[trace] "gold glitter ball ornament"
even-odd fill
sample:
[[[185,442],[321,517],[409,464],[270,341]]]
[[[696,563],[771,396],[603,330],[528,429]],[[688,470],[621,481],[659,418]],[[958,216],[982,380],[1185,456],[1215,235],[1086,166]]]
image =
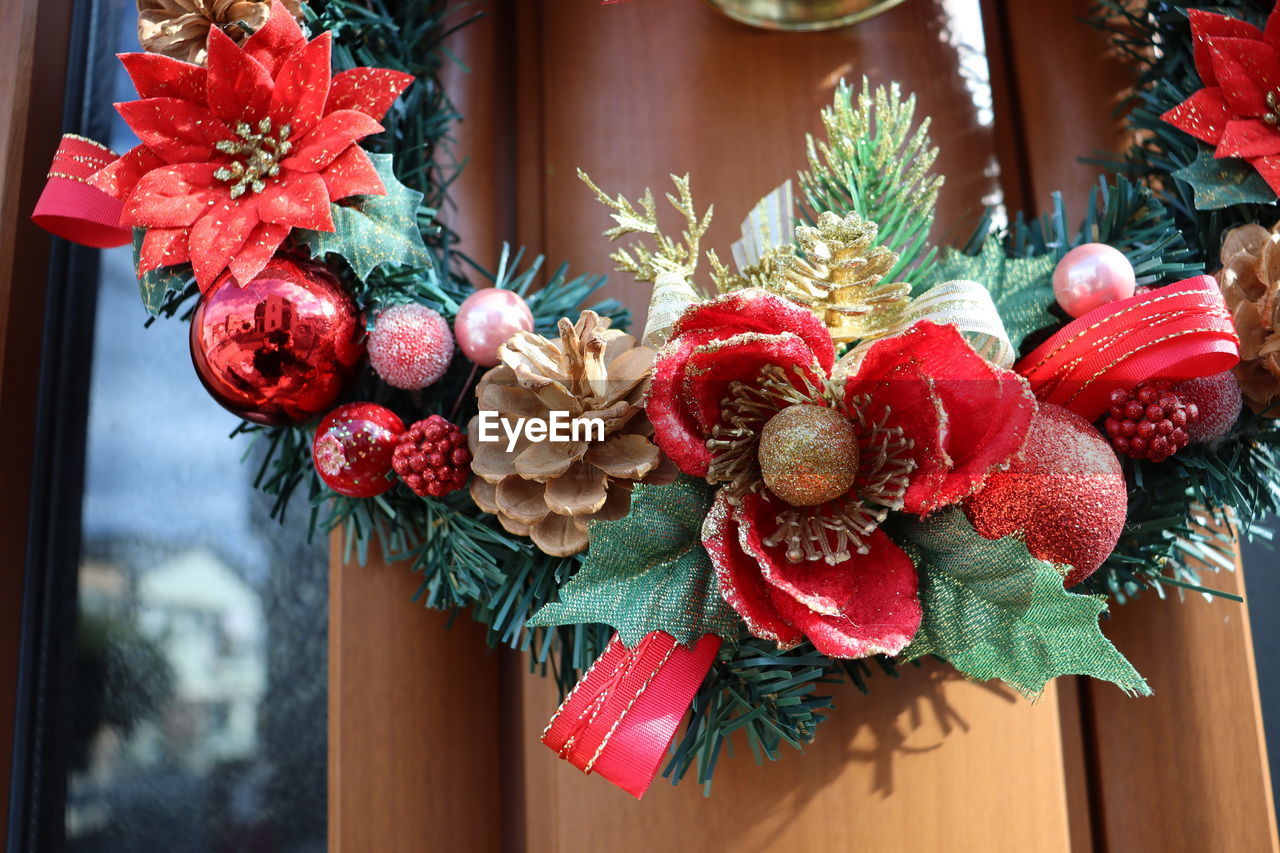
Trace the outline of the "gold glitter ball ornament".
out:
[[[858,471],[858,444],[853,426],[843,414],[830,408],[809,404],[798,404],[782,409],[766,423],[761,433],[758,450],[758,458],[764,483],[774,495],[795,506],[814,506],[836,499],[851,489]]]

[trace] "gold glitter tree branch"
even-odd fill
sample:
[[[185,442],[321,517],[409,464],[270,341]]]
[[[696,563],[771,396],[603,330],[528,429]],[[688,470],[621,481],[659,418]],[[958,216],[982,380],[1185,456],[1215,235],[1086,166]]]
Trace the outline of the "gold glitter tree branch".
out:
[[[599,201],[614,212],[610,215],[617,224],[603,233],[612,241],[628,235],[645,234],[652,236],[655,245],[652,250],[637,240],[609,255],[619,271],[632,273],[639,281],[654,282],[661,273],[677,273],[690,280],[697,267],[701,240],[711,223],[713,207],[709,207],[701,218],[697,215],[689,187],[689,176],[670,175],[678,194],[667,193],[666,198],[686,221],[679,239],[673,239],[662,232],[658,224],[656,206],[652,191],[647,188],[639,201],[640,210],[622,195],[612,198],[595,184],[584,170],[578,169],[577,175],[594,193]]]

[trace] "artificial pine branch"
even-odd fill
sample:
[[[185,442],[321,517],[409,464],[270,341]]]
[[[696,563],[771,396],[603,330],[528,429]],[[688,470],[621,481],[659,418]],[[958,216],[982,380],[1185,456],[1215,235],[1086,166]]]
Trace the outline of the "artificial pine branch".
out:
[[[807,139],[809,169],[798,176],[803,195],[802,216],[812,225],[820,213],[830,211],[842,215],[853,212],[879,226],[878,242],[899,255],[898,263],[885,278],[915,285],[926,279],[936,249],[925,250],[943,177],[930,171],[939,153],[928,137],[929,118],[915,125],[915,96],[903,98],[897,84],[872,90],[865,77],[857,97],[843,79],[837,86],[832,106],[821,111],[826,140]]]

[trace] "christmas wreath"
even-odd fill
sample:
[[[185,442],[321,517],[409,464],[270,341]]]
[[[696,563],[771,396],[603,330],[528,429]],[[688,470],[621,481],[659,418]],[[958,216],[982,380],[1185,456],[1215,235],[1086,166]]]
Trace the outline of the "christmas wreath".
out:
[[[1200,10],[1177,3],[1107,4],[1097,22],[1140,69],[1128,118],[1139,141],[1098,185],[1074,230],[1059,200],[1048,217],[998,226],[990,216],[963,247],[929,244],[939,185],[927,124],[897,87],[838,86],[804,170],[750,210],[728,266],[700,245],[711,216],[697,212],[686,176],[667,197],[685,222],[675,237],[661,231],[655,198],[611,197],[580,175],[612,215],[616,266],[653,290],[642,335],[627,334],[628,313],[613,301],[579,309],[603,280],[557,271],[535,288],[540,265],[504,255],[492,276],[454,251],[455,236],[435,220],[455,170],[446,134],[456,115],[437,78],[449,16],[443,2],[407,2],[384,14],[351,2],[139,2],[142,53],[120,57],[140,96],[117,107],[141,143],[120,158],[82,137],[66,137],[35,215],[48,229],[96,247],[133,242],[143,302],[151,315],[190,319],[192,360],[210,395],[245,420],[240,431],[269,445],[257,483],[276,497],[276,514],[304,494],[314,529],[339,530],[362,561],[372,543],[422,576],[418,597],[435,608],[469,607],[496,643],[524,649],[568,694],[542,737],[560,756],[641,796],[669,753],[664,776],[709,782],[721,749],[738,732],[762,758],[812,741],[841,680],[865,690],[870,672],[936,655],[973,680],[1000,679],[1030,698],[1059,674],[1090,674],[1141,696],[1151,688],[1099,630],[1106,602],[1169,586],[1212,594],[1199,575],[1230,563],[1234,539],[1280,505],[1280,170],[1280,12],[1242,0]]]

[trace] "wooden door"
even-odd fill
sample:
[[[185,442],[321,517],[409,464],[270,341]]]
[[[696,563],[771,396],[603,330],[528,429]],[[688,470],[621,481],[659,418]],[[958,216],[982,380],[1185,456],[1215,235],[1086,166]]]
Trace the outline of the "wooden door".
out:
[[[399,566],[344,567],[334,557],[331,637],[331,849],[336,850],[991,850],[1267,850],[1277,843],[1246,610],[1228,602],[1145,602],[1120,611],[1106,630],[1157,689],[1153,700],[1131,700],[1112,687],[1062,679],[1034,707],[998,686],[968,683],[931,663],[896,680],[875,678],[869,697],[844,687],[813,748],[758,768],[744,749],[720,762],[710,799],[691,782],[674,789],[658,780],[642,802],[557,760],[537,739],[559,698],[516,654],[486,654],[479,630],[409,605],[415,579]],[[935,239],[954,242],[969,230],[986,202],[1034,212],[1059,188],[1078,209],[1095,172],[1074,158],[1119,143],[1110,111],[1124,84],[1124,69],[1103,59],[1104,43],[1078,19],[1089,11],[1087,0],[914,0],[854,28],[822,34],[771,34],[737,25],[692,0],[637,0],[603,7],[595,0],[513,0],[488,4],[489,18],[458,36],[456,49],[474,71],[452,81],[467,119],[459,139],[472,164],[460,187],[454,223],[477,258],[493,258],[502,239],[515,240],[584,271],[607,271],[606,215],[573,175],[581,165],[606,189],[633,197],[647,185],[662,190],[668,173],[692,173],[695,198],[719,212],[705,243],[725,251],[750,205],[803,164],[803,133],[819,130],[818,114],[839,78],[897,81],[916,94],[942,152],[938,167],[945,175]],[[609,292],[642,313],[647,289],[615,275]],[[1243,590],[1240,573],[1222,585]]]

